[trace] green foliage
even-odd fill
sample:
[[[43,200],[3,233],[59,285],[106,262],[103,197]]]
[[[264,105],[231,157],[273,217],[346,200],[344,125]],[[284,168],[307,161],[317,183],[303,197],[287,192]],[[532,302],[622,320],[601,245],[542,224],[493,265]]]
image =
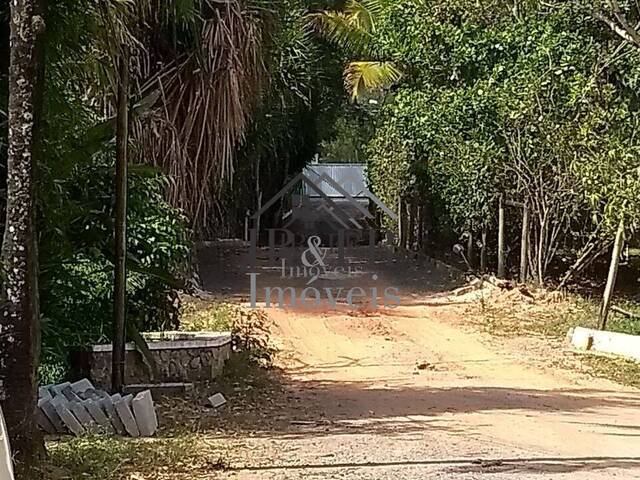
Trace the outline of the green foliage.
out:
[[[112,320],[114,199],[114,121],[105,117],[103,107],[110,95],[109,75],[113,70],[108,52],[100,46],[97,31],[103,29],[95,6],[82,2],[62,1],[49,9],[45,56],[46,60],[38,186],[40,271],[43,354],[40,374],[44,382],[59,380],[67,372],[69,349],[111,339]],[[182,282],[190,263],[191,240],[187,221],[182,212],[170,206],[163,198],[169,179],[160,172],[132,166],[129,178],[128,245],[128,319],[140,329],[158,329],[177,326],[179,305],[175,289]],[[110,8],[129,7],[110,3]],[[131,151],[137,151],[139,145],[131,144]]]
[[[60,196],[54,213],[44,210],[42,233],[41,296],[43,323],[43,362],[48,365],[42,374],[46,374],[51,365],[66,366],[69,348],[110,340],[113,317],[112,299],[113,283],[113,228],[114,168],[111,162],[98,163],[75,170],[65,183],[59,185]],[[159,175],[148,177],[131,175],[129,181],[128,237],[128,262],[129,273],[127,281],[128,321],[135,323],[139,329],[154,330],[177,327],[179,301],[171,280],[187,273],[190,255],[190,240],[184,215],[163,201],[162,192],[166,179]]]
[[[241,236],[244,228],[244,218],[247,211],[254,212],[260,201],[264,202],[278,192],[291,177],[299,172],[315,155],[319,142],[330,135],[334,120],[344,102],[341,80],[341,67],[333,51],[315,40],[306,23],[307,4],[312,3],[305,0],[283,0],[272,5],[271,27],[263,48],[265,67],[270,80],[263,90],[261,103],[254,113],[252,123],[245,140],[236,157],[236,180],[223,191],[220,202],[218,236]]]
[[[394,3],[379,12],[371,40],[380,56],[401,66],[404,75],[395,91],[386,97],[369,150],[369,174],[373,189],[388,202],[397,196],[418,197],[429,202],[429,209],[446,213],[440,224],[457,232],[493,227],[498,196],[527,203],[532,212],[532,252],[538,280],[542,280],[560,244],[584,241],[593,231],[610,236],[622,219],[629,230],[633,230],[640,215],[639,191],[640,185],[637,127],[639,50],[612,36],[590,6],[574,2],[553,6],[533,1],[519,2],[516,10],[500,1],[487,4],[461,0],[457,2],[417,2],[408,0]]]
[[[402,77],[402,71],[398,66],[381,55],[376,40],[379,20],[393,7],[394,2],[386,0],[347,0],[340,10],[325,10],[308,16],[310,24],[328,41],[344,49],[350,57],[360,57],[356,60],[350,59],[344,70],[344,82],[352,100],[366,99],[367,95],[387,89],[399,81]]]
[[[377,110],[373,104],[364,108],[357,105],[345,106],[341,115],[337,117],[327,137],[320,143],[319,154],[321,161],[327,163],[363,163],[366,158],[366,147],[374,132],[374,118]]]

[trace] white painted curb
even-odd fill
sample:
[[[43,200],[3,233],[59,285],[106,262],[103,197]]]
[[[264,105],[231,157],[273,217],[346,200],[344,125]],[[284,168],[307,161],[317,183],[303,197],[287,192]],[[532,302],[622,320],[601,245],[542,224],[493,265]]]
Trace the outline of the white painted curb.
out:
[[[575,327],[569,331],[569,336],[574,347],[580,350],[591,351],[616,355],[635,360],[640,362],[640,336],[585,328],[581,327]]]

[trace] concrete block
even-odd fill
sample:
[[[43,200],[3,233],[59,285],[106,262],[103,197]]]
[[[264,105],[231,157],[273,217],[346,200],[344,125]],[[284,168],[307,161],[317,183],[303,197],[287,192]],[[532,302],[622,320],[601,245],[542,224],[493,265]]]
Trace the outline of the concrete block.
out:
[[[139,437],[140,433],[135,418],[131,409],[131,404],[133,397],[132,395],[127,395],[114,404],[116,411],[127,433],[133,437]]]
[[[592,330],[580,327],[575,327],[571,336],[571,343],[576,349],[583,350],[587,350],[591,349],[593,343],[593,339]]]
[[[109,432],[113,432],[113,428],[110,421],[99,403],[93,400],[89,399],[90,400],[84,400],[81,402],[84,407],[91,416],[94,422],[100,427]]]
[[[43,399],[38,400],[38,406],[47,417],[48,419],[54,427],[57,433],[67,433],[67,428],[54,407],[51,403],[53,399]]]
[[[62,394],[71,402],[79,402],[82,400],[76,393],[71,386],[68,386],[63,389],[62,390]]]
[[[95,390],[95,388],[91,382],[87,379],[85,378],[75,382],[70,385],[73,390],[76,394],[79,394],[84,392],[90,389]]]
[[[62,390],[68,387],[70,387],[71,383],[69,382],[65,382],[57,385],[53,385],[50,387],[50,391],[53,397],[55,397],[63,394]]]
[[[49,391],[50,386],[40,386],[38,390],[38,399],[41,399],[50,400],[54,397],[51,395],[50,389]]]
[[[74,435],[79,436],[83,435],[85,433],[85,429],[72,412],[69,407],[69,403],[63,395],[57,395],[51,402],[51,404],[55,409],[57,413],[65,425]]]
[[[82,424],[85,429],[93,430],[96,426],[96,423],[88,412],[83,404],[79,401],[70,401],[67,408],[69,408],[72,412],[78,421]]]
[[[606,331],[595,331],[593,335],[593,349],[600,352],[612,354],[635,360],[640,362],[640,336]]]
[[[640,336],[627,334],[576,327],[573,331],[571,342],[576,348],[590,350],[597,352],[616,355],[638,361],[640,361]]]
[[[36,421],[39,427],[45,432],[49,434],[54,434],[57,432],[56,428],[49,419],[42,409],[37,405],[35,415]]]
[[[227,401],[224,396],[220,393],[217,393],[212,396],[208,398],[209,403],[215,408],[221,407],[227,403]]]
[[[118,394],[105,398],[101,399],[101,404],[105,411],[115,432],[120,435],[124,435],[127,433],[122,422],[115,409],[115,403],[121,400],[122,397]]]
[[[78,396],[83,400],[94,400],[98,401],[110,397],[108,393],[102,390],[88,389],[78,394]]]
[[[158,427],[158,421],[151,393],[148,389],[147,391],[141,392],[132,400],[132,407],[136,422],[141,436],[148,437],[154,435]]]

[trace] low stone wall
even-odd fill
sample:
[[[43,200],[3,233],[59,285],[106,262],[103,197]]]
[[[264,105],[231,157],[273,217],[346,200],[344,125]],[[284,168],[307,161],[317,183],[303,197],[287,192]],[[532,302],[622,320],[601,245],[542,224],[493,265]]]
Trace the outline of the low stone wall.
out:
[[[132,342],[126,345],[125,366],[125,384],[169,382],[195,382],[211,380],[220,374],[231,353],[231,334],[227,332],[162,332],[144,334],[158,369],[158,378],[152,378],[151,372]],[[112,345],[94,345],[88,349],[76,353],[72,363],[76,366],[76,376],[89,378],[98,388],[109,388],[111,381]]]

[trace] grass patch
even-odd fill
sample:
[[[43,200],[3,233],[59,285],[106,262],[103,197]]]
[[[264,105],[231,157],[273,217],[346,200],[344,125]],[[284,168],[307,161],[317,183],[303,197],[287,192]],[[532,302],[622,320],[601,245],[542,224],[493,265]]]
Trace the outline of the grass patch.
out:
[[[46,442],[49,458],[46,465],[42,467],[43,478],[48,480],[77,479],[91,480],[155,478],[169,478],[174,474],[191,475],[225,468],[224,451],[208,442],[204,442],[201,435],[190,434],[173,438],[152,438],[138,439],[119,437],[95,436],[68,439]]]
[[[481,310],[484,327],[493,333],[543,336],[547,337],[564,338],[570,328],[578,326],[597,329],[598,321],[599,303],[593,300],[575,296],[571,296],[565,300],[557,303],[534,305],[525,305],[505,303],[493,303],[489,300],[484,301]],[[611,312],[607,324],[607,331],[640,335],[640,320],[636,320]],[[640,315],[640,304],[620,301],[615,304],[626,310]]]
[[[232,304],[221,302],[214,302],[202,300],[192,297],[185,297],[181,306],[180,325],[180,329],[184,331],[231,331],[233,326],[234,314]]]
[[[622,384],[629,385],[640,389],[640,364],[631,360],[607,356],[602,356],[590,354],[579,355],[581,363],[586,368],[588,373],[598,377],[607,378]]]

